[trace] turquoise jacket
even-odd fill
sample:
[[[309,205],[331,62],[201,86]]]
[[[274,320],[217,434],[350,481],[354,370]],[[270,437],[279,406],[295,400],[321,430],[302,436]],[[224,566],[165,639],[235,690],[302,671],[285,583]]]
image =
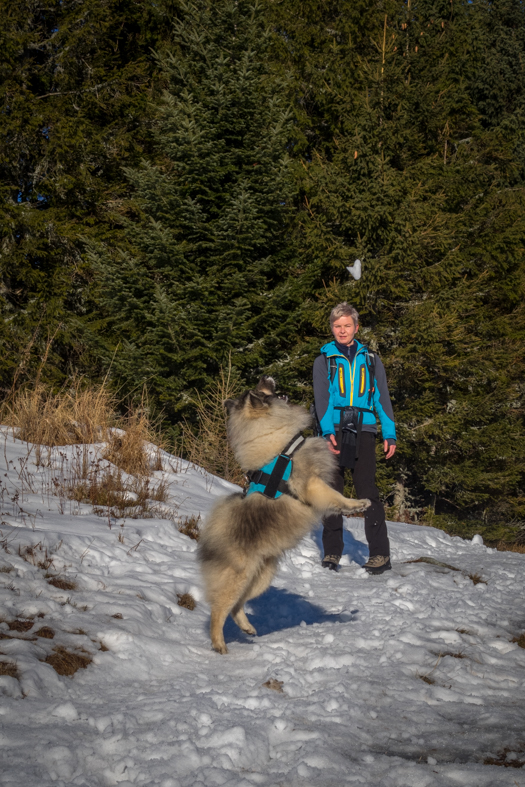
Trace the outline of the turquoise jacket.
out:
[[[377,433],[376,414],[380,422],[383,439],[396,439],[394,417],[384,367],[378,355],[374,353],[375,361],[374,381],[370,380],[367,357],[371,354],[367,347],[354,340],[357,347],[355,356],[351,365],[347,357],[340,353],[334,341],[325,344],[321,349],[321,354],[314,363],[313,376],[315,404],[323,435],[335,434],[340,421],[341,411],[334,408],[352,406],[364,409],[362,430]],[[337,369],[334,378],[330,381],[330,357],[336,357]]]

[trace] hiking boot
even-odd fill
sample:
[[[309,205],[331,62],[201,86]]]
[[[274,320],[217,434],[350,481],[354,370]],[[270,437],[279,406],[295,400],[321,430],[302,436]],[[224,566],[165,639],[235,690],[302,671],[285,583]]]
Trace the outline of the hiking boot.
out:
[[[323,559],[321,564],[323,568],[327,568],[330,570],[337,571],[339,564],[340,560],[340,556],[334,555],[326,555]]]
[[[382,556],[378,555],[376,556],[370,557],[368,561],[364,564],[363,568],[370,574],[375,574],[373,575],[381,574],[386,571],[391,569],[391,564],[389,556]]]

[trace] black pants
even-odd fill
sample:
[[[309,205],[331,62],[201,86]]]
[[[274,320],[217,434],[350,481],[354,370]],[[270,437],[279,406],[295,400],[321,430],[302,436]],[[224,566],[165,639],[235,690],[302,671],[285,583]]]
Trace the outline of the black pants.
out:
[[[379,491],[375,483],[376,467],[375,442],[376,438],[373,433],[363,431],[360,436],[359,455],[352,473],[358,499],[369,498],[372,504],[364,513],[365,525],[365,535],[369,546],[370,558],[377,555],[388,556],[390,552],[384,509],[379,497]],[[325,555],[341,555],[343,550],[343,515],[334,513],[327,516],[323,519],[323,533],[322,540]],[[344,488],[344,476],[345,468],[339,467],[334,477],[333,488],[342,493]]]

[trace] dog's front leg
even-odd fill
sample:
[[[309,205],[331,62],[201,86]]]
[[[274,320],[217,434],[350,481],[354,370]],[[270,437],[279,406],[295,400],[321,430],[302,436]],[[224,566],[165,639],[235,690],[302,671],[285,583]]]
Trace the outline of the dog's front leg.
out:
[[[316,477],[308,480],[305,497],[307,502],[319,511],[326,511],[332,509],[339,510],[344,514],[348,514],[367,509],[371,504],[370,500],[366,499],[358,499],[358,500],[346,498],[323,481],[322,479]]]

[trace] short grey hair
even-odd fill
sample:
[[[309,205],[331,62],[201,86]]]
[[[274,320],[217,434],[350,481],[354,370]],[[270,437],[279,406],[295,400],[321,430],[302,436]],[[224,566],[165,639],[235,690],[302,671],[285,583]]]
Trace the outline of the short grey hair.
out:
[[[332,328],[335,321],[344,316],[349,316],[353,319],[355,326],[359,325],[359,315],[356,309],[345,301],[345,302],[340,303],[333,308],[330,314],[330,327]]]

